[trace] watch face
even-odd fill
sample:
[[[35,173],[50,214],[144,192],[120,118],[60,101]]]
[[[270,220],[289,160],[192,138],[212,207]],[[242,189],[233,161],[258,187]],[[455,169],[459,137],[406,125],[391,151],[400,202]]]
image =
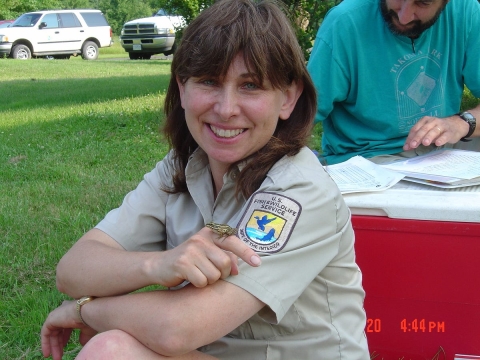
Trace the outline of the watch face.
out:
[[[464,112],[460,114],[460,117],[466,121],[470,124],[473,122],[474,123],[476,123],[476,119],[471,113],[467,112]]]
[[[467,134],[461,139],[459,140],[464,141],[470,141],[465,139],[468,138],[474,133],[476,126],[476,119],[471,113],[467,112],[463,112],[458,115],[469,125],[469,130]]]

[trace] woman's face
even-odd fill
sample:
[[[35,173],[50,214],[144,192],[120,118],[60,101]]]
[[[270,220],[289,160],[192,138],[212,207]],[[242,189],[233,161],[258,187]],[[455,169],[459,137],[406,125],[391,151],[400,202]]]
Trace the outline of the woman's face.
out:
[[[259,84],[254,75],[248,72],[241,53],[234,58],[225,78],[195,77],[189,78],[184,85],[177,79],[180,91],[181,103],[184,110],[188,128],[196,142],[208,155],[211,167],[226,170],[229,165],[251,155],[260,149],[268,142],[275,130],[278,122],[288,119],[302,90],[302,86],[294,83],[285,90],[274,89],[269,81]]]

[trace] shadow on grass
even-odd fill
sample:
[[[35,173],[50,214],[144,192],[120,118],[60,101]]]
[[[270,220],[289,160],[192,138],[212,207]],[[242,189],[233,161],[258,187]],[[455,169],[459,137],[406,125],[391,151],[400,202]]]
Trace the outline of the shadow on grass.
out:
[[[45,107],[46,103],[50,107],[96,102],[101,102],[141,96],[166,91],[170,79],[170,75],[159,75],[155,76],[129,76],[98,78],[70,79],[55,79],[53,80],[32,78],[28,80],[14,80],[0,83],[0,93],[2,93],[2,105],[0,109],[0,114],[12,110],[18,110],[25,109],[31,110],[35,108]]]

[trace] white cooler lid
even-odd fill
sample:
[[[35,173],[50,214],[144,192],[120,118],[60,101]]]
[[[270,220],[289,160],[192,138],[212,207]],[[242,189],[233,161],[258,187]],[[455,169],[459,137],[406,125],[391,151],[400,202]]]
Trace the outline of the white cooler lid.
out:
[[[480,223],[480,185],[451,189],[444,189],[405,181],[401,181],[386,191],[344,194],[343,196],[353,215],[386,216],[391,218],[440,221],[471,222]]]

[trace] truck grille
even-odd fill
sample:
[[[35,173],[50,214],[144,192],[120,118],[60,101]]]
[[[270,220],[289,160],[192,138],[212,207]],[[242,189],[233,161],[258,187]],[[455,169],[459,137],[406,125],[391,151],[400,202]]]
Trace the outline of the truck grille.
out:
[[[148,23],[150,24],[145,24],[125,25],[124,28],[124,34],[127,35],[148,34],[155,34],[155,27],[153,23]]]

